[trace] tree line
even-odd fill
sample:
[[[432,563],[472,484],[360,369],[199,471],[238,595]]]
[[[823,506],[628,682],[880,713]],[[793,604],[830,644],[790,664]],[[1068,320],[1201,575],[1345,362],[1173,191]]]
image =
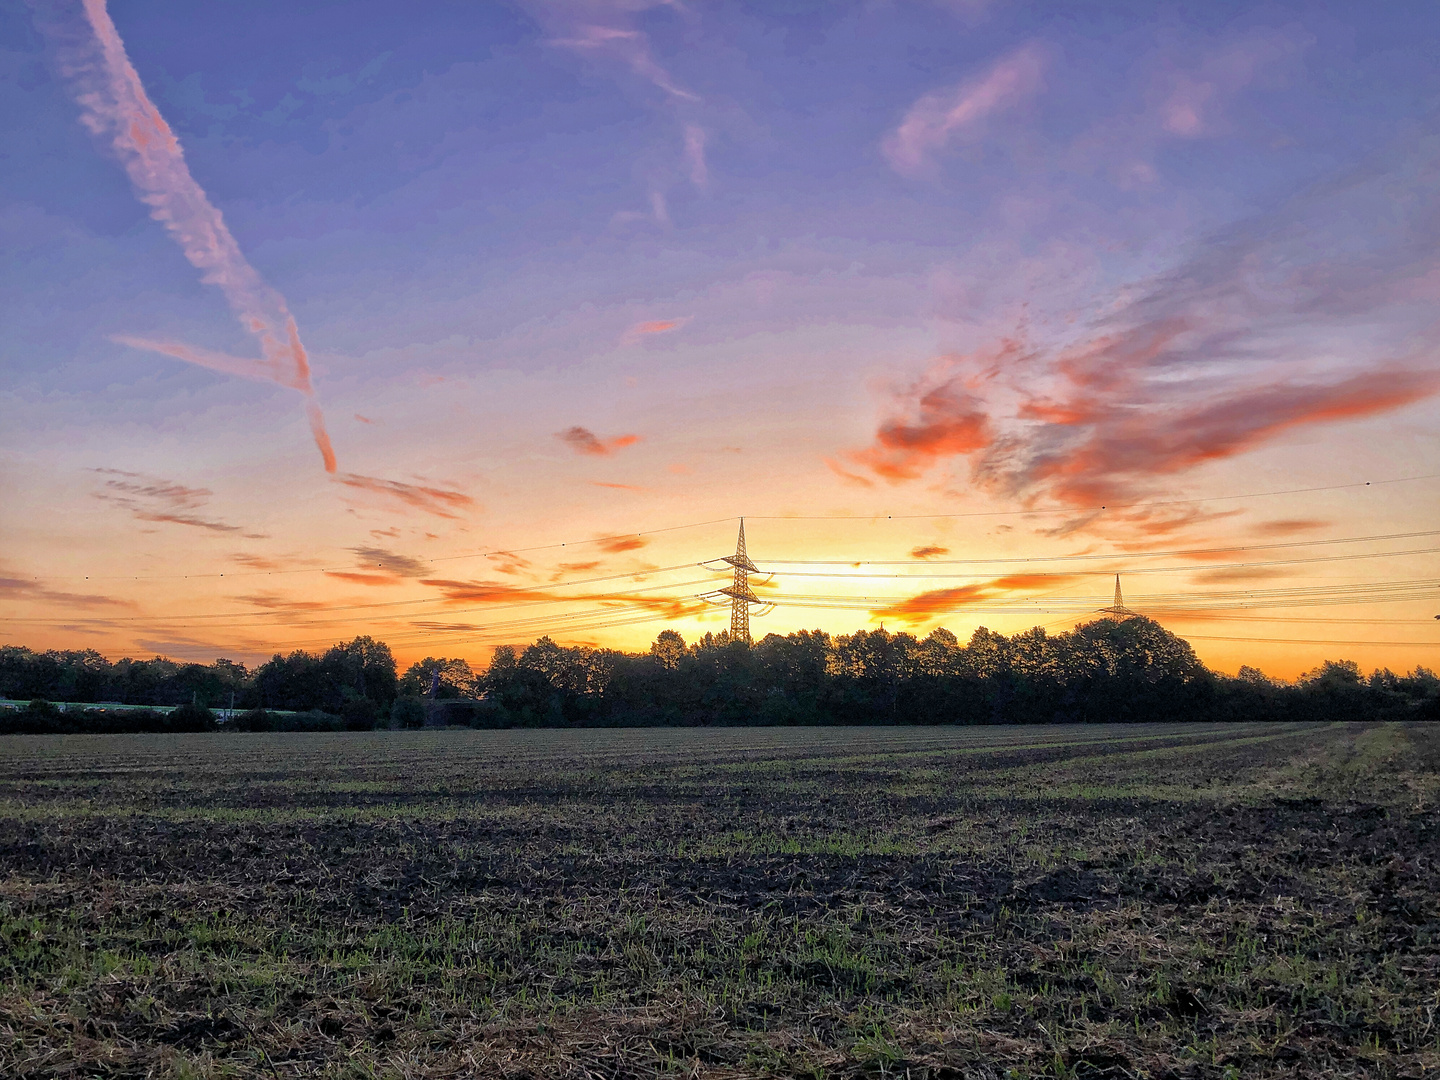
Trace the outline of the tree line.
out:
[[[433,724],[499,727],[663,725],[966,724],[1185,720],[1440,719],[1440,678],[1422,666],[1403,676],[1381,669],[1366,676],[1353,661],[1329,661],[1288,684],[1246,667],[1234,678],[1207,670],[1189,644],[1147,617],[1099,618],[1062,634],[1050,634],[1040,627],[1008,637],[981,627],[964,645],[942,628],[923,638],[881,629],[836,636],[818,630],[767,636],[753,645],[710,633],[691,645],[673,630],[662,631],[646,654],[559,644],[546,637],[522,649],[500,647],[487,670],[476,674],[463,659],[425,658],[400,675],[387,645],[360,636],[321,653],[278,654],[252,670],[226,659],[208,665],[126,659],[112,663],[95,651],[37,652],[14,646],[0,647],[0,695],[9,699],[187,707],[165,729],[201,725],[206,709],[235,707],[244,729],[416,727]],[[63,730],[53,708],[41,718],[36,705],[0,718],[0,730]],[[68,726],[134,729],[139,721],[70,718]]]

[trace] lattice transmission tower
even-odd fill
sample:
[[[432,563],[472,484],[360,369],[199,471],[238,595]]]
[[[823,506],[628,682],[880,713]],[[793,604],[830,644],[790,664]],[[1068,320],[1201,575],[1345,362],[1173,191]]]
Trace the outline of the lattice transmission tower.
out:
[[[763,601],[755,595],[749,584],[749,575],[762,573],[747,556],[744,522],[742,517],[740,523],[735,554],[721,557],[718,561],[729,564],[733,571],[732,584],[703,597],[713,603],[728,603],[731,609],[730,640],[751,643],[749,624],[752,606],[758,609],[753,613],[759,618],[774,609],[774,604]]]
[[[1117,615],[1122,618],[1134,616],[1138,614],[1126,607],[1123,602],[1120,580],[1120,576],[1118,573],[1115,578],[1114,605],[1100,609],[1098,613]]]

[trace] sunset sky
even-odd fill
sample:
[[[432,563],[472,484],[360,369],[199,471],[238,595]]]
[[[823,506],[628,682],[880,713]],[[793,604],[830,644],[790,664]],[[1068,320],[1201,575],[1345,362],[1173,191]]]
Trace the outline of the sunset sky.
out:
[[[1021,3],[1002,0],[413,2],[0,1],[0,643],[247,663],[367,633],[389,641],[402,665],[429,654],[486,662],[494,646],[540,637],[640,650],[667,624],[690,638],[728,626],[727,612],[704,601],[742,516],[771,612],[753,631],[893,629],[1066,629],[1110,602],[1118,571],[1128,604],[1189,639],[1211,667],[1292,677],[1329,657],[1400,669],[1440,664],[1440,39],[1440,4],[1414,3]]]

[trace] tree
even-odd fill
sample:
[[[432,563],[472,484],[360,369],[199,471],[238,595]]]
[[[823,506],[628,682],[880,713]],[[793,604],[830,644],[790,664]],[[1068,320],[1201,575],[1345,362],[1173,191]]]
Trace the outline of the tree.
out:
[[[681,660],[686,654],[686,644],[682,636],[674,630],[666,629],[659,634],[650,649],[650,655],[661,668],[672,671],[678,668]]]
[[[410,666],[399,680],[398,691],[400,695],[415,697],[428,697],[432,684],[436,679],[436,698],[443,700],[472,697],[476,694],[477,678],[466,660],[458,658],[426,658]]]
[[[345,701],[355,697],[363,698],[387,709],[396,697],[398,681],[395,662],[388,645],[367,636],[358,636],[350,641],[333,646],[322,658],[321,663],[327,683],[325,708],[343,707]]]

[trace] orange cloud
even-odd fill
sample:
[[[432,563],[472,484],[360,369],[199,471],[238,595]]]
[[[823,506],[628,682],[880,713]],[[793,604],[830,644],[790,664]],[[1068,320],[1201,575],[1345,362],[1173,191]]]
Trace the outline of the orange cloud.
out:
[[[1332,523],[1318,519],[1279,519],[1256,524],[1253,528],[1255,532],[1268,536],[1286,536],[1301,532],[1323,528]]]
[[[404,579],[396,576],[339,571],[325,571],[326,576],[351,583],[369,586],[390,586],[402,584]]]
[[[1027,472],[1030,481],[1047,481],[1052,494],[1071,505],[1084,506],[1131,495],[1136,481],[1178,473],[1204,463],[1239,455],[1297,427],[1377,415],[1418,401],[1440,390],[1440,372],[1394,368],[1362,374],[1330,384],[1281,383],[1238,390],[1196,407],[1134,409],[1119,401],[1067,451],[1030,462]]]
[[[1048,588],[1067,581],[1083,580],[1084,575],[1068,573],[1047,573],[1021,572],[1002,576],[992,580],[986,587],[991,593],[1013,591],[1032,591],[1038,588]]]
[[[447,603],[479,603],[483,604],[508,602],[563,599],[558,595],[541,590],[492,581],[464,581],[449,579],[423,579],[421,584],[440,590]]]
[[[892,482],[916,479],[940,460],[971,455],[992,445],[997,437],[985,402],[976,392],[983,384],[984,376],[976,377],[973,368],[992,371],[1017,364],[1025,352],[1019,339],[1006,339],[990,351],[962,356],[939,357],[920,380],[897,395],[900,413],[880,423],[872,446],[846,454],[851,461]],[[848,479],[861,479],[832,463],[831,468]]]
[[[632,607],[661,613],[673,618],[680,618],[705,606],[690,598],[669,598],[644,594],[555,592],[544,588],[524,587],[493,581],[464,581],[448,579],[426,579],[422,584],[441,590],[445,604],[520,604],[546,602],[599,603],[606,607]]]
[[[283,569],[287,564],[277,560],[247,553],[235,553],[230,556],[233,561],[256,570],[274,571]]]
[[[485,557],[497,560],[496,570],[511,575],[518,575],[529,569],[533,565],[530,561],[520,556],[510,552],[492,552]]]
[[[937,546],[920,546],[911,550],[910,557],[918,559],[928,559],[951,553],[950,549],[945,547]]]
[[[609,553],[619,553],[636,550],[647,546],[649,542],[646,538],[636,537],[617,537],[607,538],[597,541],[600,548]]]
[[[327,607],[326,603],[319,601],[304,601],[294,600],[271,593],[262,593],[237,596],[236,600],[262,609],[283,612],[296,613],[323,610]]]
[[[602,439],[586,428],[578,425],[556,433],[555,437],[568,445],[578,454],[594,456],[606,456],[641,441],[640,435],[626,434]]]
[[[1194,579],[1197,583],[1216,584],[1234,582],[1268,580],[1289,576],[1291,571],[1278,568],[1252,567],[1239,567],[1235,568],[1209,570],[1197,574]]]
[[[644,492],[648,490],[646,487],[610,482],[590,481],[590,485],[604,488],[635,492]]]
[[[565,562],[558,564],[554,570],[550,579],[552,583],[558,581],[567,573],[577,573],[590,571],[599,568],[602,564],[599,560],[582,562]]]
[[[1082,579],[1084,575],[1065,573],[1016,573],[999,577],[987,582],[936,590],[930,590],[871,611],[874,618],[889,618],[911,624],[923,623],[937,616],[953,612],[969,604],[1014,592],[1029,592],[1042,588],[1053,588],[1066,581]]]
[[[888,617],[911,623],[923,622],[937,615],[948,613],[963,605],[982,598],[986,594],[982,585],[968,585],[959,587],[928,591],[895,603],[886,607],[872,610],[872,615],[878,618]]]

